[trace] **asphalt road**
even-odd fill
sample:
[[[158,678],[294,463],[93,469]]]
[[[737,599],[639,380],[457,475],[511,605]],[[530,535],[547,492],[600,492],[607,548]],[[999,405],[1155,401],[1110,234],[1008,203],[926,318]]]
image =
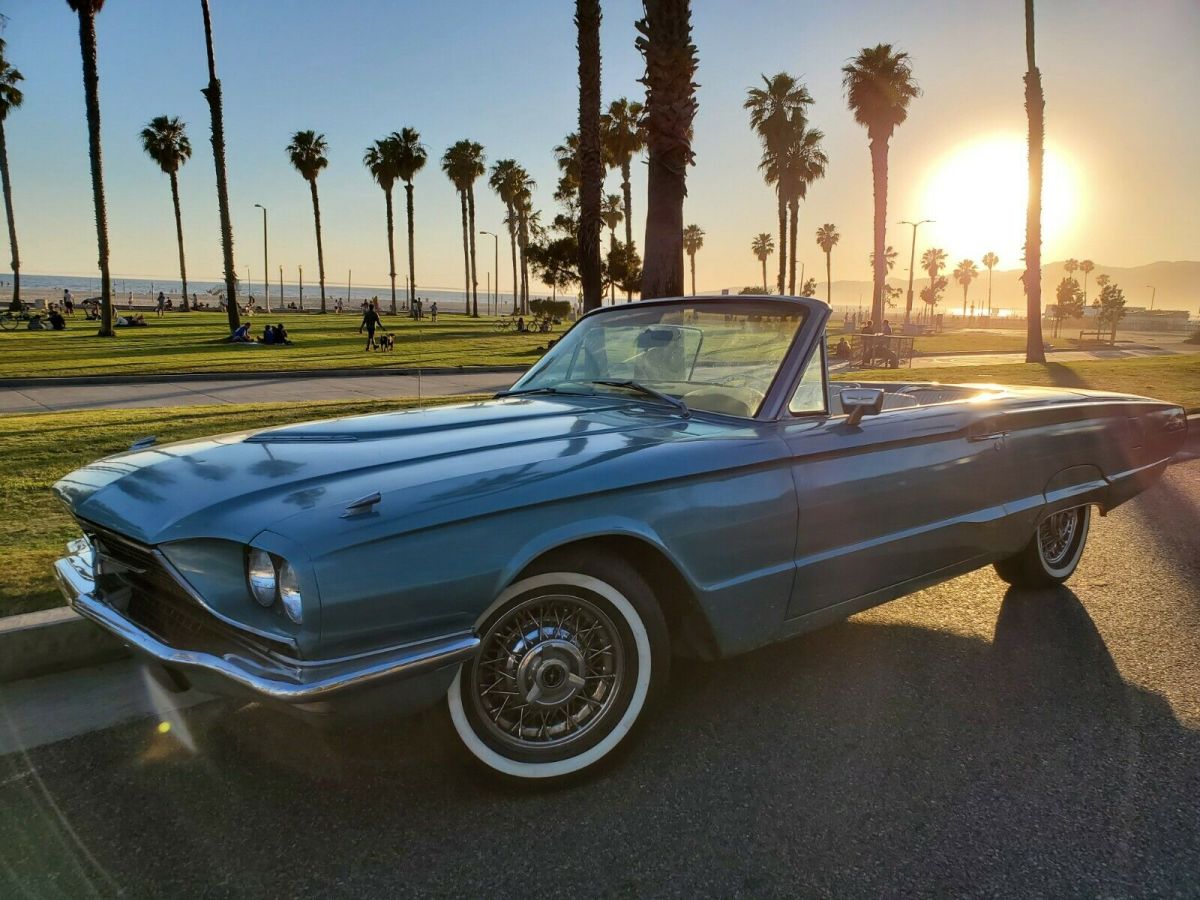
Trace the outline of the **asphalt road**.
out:
[[[717,664],[677,663],[669,692],[628,755],[603,776],[567,790],[523,792],[495,785],[461,764],[437,716],[327,735],[255,706],[228,708],[214,702],[179,712],[167,734],[146,719],[0,758],[0,895],[9,896],[518,896],[784,896],[811,895],[1200,896],[1200,460],[1174,466],[1160,486],[1095,523],[1083,564],[1067,590],[1010,591],[986,569],[802,638]]]

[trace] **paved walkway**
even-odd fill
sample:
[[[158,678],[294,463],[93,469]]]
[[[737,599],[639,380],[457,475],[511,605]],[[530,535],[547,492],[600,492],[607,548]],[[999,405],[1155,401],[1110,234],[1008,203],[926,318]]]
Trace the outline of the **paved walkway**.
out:
[[[31,387],[0,387],[0,414],[110,408],[134,408],[206,405],[257,402],[283,402],[329,400],[385,399],[401,397],[443,397],[492,393],[508,388],[520,375],[514,372],[485,373],[433,374],[422,376],[419,387],[416,375],[384,374],[374,375],[294,377],[244,376],[218,380],[193,381],[165,380],[113,385],[58,385]],[[1200,351],[1200,347],[1178,344],[1166,349],[1152,347],[1086,351],[1061,351],[1048,354],[1049,361],[1109,360]],[[917,357],[914,368],[1022,363],[1024,353],[993,353]],[[846,369],[846,364],[835,364],[832,371]]]
[[[510,386],[519,375],[512,372],[424,375],[419,382],[416,375],[329,376],[304,378],[234,377],[223,380],[187,381],[159,381],[129,384],[101,385],[61,385],[12,388],[0,388],[0,414],[110,408],[134,408],[266,402],[385,399],[401,397],[449,397],[461,395],[494,393]]]

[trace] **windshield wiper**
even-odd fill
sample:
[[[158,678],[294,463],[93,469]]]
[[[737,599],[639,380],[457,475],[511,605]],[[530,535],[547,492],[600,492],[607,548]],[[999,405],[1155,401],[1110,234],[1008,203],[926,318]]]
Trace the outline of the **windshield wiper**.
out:
[[[586,396],[584,392],[563,390],[559,387],[551,386],[538,387],[518,389],[511,389],[498,392],[493,396],[496,398],[537,394],[550,394],[576,396]]]
[[[617,380],[604,379],[591,381],[590,384],[625,388],[651,397],[676,408],[684,418],[690,417],[690,409],[683,400],[664,393],[633,380],[629,379]]]

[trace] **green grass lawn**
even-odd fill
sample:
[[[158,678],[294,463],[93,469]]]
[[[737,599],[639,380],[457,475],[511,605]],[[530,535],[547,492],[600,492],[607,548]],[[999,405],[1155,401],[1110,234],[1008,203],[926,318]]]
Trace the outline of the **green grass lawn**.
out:
[[[917,336],[914,340],[914,350],[916,354],[933,355],[960,352],[1017,352],[1025,350],[1025,338],[1023,334],[1005,332],[963,331],[949,331],[938,334],[925,336]],[[830,325],[829,342],[830,348],[834,347],[843,335],[839,330],[839,326],[836,322]]]
[[[566,326],[558,326],[552,335],[497,331],[494,317],[469,318],[459,314],[443,314],[437,323],[384,315],[385,326],[396,334],[394,353],[364,352],[365,337],[358,335],[360,315],[259,314],[251,321],[256,335],[268,323],[283,321],[294,344],[287,347],[229,344],[225,315],[211,312],[170,313],[160,318],[147,314],[148,327],[117,329],[116,338],[97,338],[95,322],[87,322],[80,315],[68,320],[67,331],[0,331],[0,377],[27,377],[114,374],[171,374],[191,372],[258,372],[287,370],[372,367],[532,365],[551,339],[560,335]]]
[[[153,433],[162,442],[325,417],[385,411],[418,405],[415,400],[240,405],[86,411],[8,416],[0,419],[0,446],[5,464],[0,472],[0,542],[5,549],[5,564],[0,573],[0,616],[48,608],[63,604],[51,573],[52,562],[63,554],[64,542],[79,535],[77,527],[48,489],[54,481],[82,465],[126,448],[135,440]]]
[[[1025,363],[901,369],[859,369],[839,376],[842,380],[885,381],[936,381],[944,383],[975,382],[1020,385],[1048,385],[1125,392],[1179,403],[1192,412],[1200,412],[1200,354],[1181,354],[1167,356],[1143,357],[1117,360],[1089,360],[1058,363],[1032,364]]]
[[[49,493],[49,484],[78,466],[127,447],[136,438],[155,433],[162,442],[323,417],[382,411],[416,405],[416,400],[231,405],[148,409],[127,409],[15,415],[0,420],[0,453],[6,463],[0,473],[0,545],[6,548],[6,564],[0,572],[0,616],[60,605],[61,600],[50,573],[51,562],[61,554],[64,542],[77,535],[75,525]],[[991,382],[1108,389],[1173,400],[1194,411],[1200,410],[1200,353],[1124,360],[863,371],[845,375],[843,379],[960,382]]]

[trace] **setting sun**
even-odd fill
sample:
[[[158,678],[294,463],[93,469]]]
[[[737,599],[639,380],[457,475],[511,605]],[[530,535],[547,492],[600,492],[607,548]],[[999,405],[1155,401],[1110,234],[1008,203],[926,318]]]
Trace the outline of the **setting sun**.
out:
[[[936,221],[929,239],[946,248],[952,257],[979,258],[985,251],[995,251],[1007,265],[1017,265],[1023,256],[1028,181],[1025,140],[1017,135],[993,135],[960,146],[934,166],[924,189],[924,213]],[[1077,210],[1076,176],[1073,165],[1053,147],[1046,147],[1043,201],[1043,252],[1049,258],[1060,252],[1058,245],[1073,226]]]

